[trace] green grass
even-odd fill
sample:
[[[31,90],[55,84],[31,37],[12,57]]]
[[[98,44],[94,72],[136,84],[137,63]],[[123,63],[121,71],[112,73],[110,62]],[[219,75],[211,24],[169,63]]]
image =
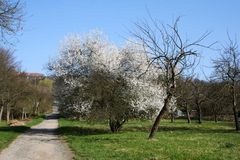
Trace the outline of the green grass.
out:
[[[30,128],[30,127],[39,123],[42,122],[43,118],[44,117],[40,117],[36,118],[29,122],[24,126],[14,126],[12,127],[8,126],[6,122],[5,121],[1,122],[0,123],[0,151],[9,145],[16,137]]]
[[[232,124],[228,122],[220,122],[216,123],[212,122],[205,122],[200,125],[196,123],[188,124],[183,120],[177,120],[174,124],[166,120],[161,122],[161,126],[156,135],[156,139],[152,140],[147,139],[149,129],[150,129],[152,122],[148,121],[130,121],[124,125],[124,127],[120,133],[114,134],[110,133],[107,123],[101,122],[91,123],[84,121],[73,121],[64,119],[60,119],[59,122],[60,127],[59,132],[66,140],[76,155],[76,159],[105,159],[103,160],[112,159],[134,159],[139,160],[143,159],[186,160],[235,160],[240,159],[240,133],[235,132]]]

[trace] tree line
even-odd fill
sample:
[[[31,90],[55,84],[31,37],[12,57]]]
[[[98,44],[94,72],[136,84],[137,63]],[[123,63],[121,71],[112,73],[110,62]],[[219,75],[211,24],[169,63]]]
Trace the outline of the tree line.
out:
[[[0,121],[3,119],[8,121],[16,118],[20,119],[24,119],[33,117],[42,113],[45,113],[51,110],[52,99],[51,90],[51,80],[47,79],[43,77],[38,77],[32,76],[20,71],[20,68],[14,57],[13,53],[9,50],[1,48],[0,51],[0,110]]]
[[[192,79],[192,77],[188,77],[188,79],[179,79],[177,83],[178,89],[177,105],[179,110],[183,111],[185,117],[190,124],[192,118],[197,119],[198,123],[201,124],[203,119],[210,120],[217,122],[223,120],[234,120],[232,106],[232,100],[228,83],[224,82],[209,80],[211,81],[205,81],[197,79]],[[177,116],[175,114],[173,118]]]

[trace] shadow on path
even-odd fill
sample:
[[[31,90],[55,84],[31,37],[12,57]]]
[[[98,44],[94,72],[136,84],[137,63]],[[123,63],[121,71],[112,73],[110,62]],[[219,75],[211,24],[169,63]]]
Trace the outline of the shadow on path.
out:
[[[26,134],[48,134],[50,135],[57,134],[57,129],[53,129],[39,128],[33,128],[26,126],[2,126],[4,127],[0,127],[0,132],[8,132],[25,133],[26,131]],[[55,120],[60,118],[59,114],[55,113],[57,114],[53,114],[46,116],[45,115],[45,120]]]
[[[44,121],[30,128],[25,126],[15,127],[1,127],[0,130],[5,131],[8,135],[10,131],[15,132],[25,132],[17,137],[8,147],[1,151],[0,160],[43,160],[47,159],[56,160],[72,160],[74,156],[73,154],[65,142],[57,135],[58,121],[59,116],[56,112],[47,116],[46,116]]]

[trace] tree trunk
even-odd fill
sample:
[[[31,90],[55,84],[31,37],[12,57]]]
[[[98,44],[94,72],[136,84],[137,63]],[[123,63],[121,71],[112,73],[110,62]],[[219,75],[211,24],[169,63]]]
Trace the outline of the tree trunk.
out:
[[[118,130],[118,124],[117,123],[110,119],[109,122],[110,129],[112,133],[118,132],[119,128]]]
[[[218,121],[217,117],[217,113],[215,111],[214,114],[214,120],[216,124]]]
[[[236,86],[235,82],[232,89],[233,93],[233,111],[235,123],[236,131],[239,131],[240,129],[238,118],[238,114],[237,103],[236,90],[235,91]]]
[[[14,120],[14,113],[12,111],[10,115],[11,115],[11,120]]]
[[[34,117],[37,113],[37,102],[36,98],[34,98],[33,103],[33,109],[32,114]]]
[[[217,114],[214,114],[214,120],[216,124],[218,122],[217,118]]]
[[[171,114],[171,123],[175,122],[174,121],[174,116],[175,115]]]
[[[0,115],[0,121],[2,121],[2,117],[4,108],[4,106],[1,106]]]
[[[154,138],[155,133],[158,129],[158,127],[160,123],[160,121],[162,117],[165,113],[167,110],[167,108],[169,104],[172,97],[172,95],[170,92],[164,100],[164,105],[162,109],[159,113],[158,116],[157,116],[155,121],[152,127],[148,138],[150,139]]]
[[[202,113],[201,108],[199,104],[197,104],[198,116],[198,123],[201,124],[202,122]]]
[[[171,123],[175,122],[174,121],[174,117],[175,118],[173,109],[171,109]]]
[[[37,102],[36,107],[36,115],[39,115],[39,106],[40,102]]]
[[[235,122],[236,131],[239,131],[239,125],[238,116],[238,112],[236,106],[234,106],[233,109]]]
[[[186,114],[188,122],[189,123],[191,123],[191,120],[188,108],[186,105]]]
[[[11,121],[10,120],[10,108],[11,107],[7,106],[7,110],[6,117],[7,122]]]
[[[24,111],[24,108],[22,108],[22,121],[24,118],[24,113],[25,115]]]
[[[239,131],[240,130],[239,126],[240,128],[238,118],[238,111],[236,106],[234,106],[233,109],[234,117],[235,123],[236,131]]]
[[[35,98],[34,102],[34,106],[33,109],[34,107],[33,112],[34,116],[38,115],[39,105],[39,100],[38,102]]]
[[[36,115],[36,100],[34,99],[33,114]]]
[[[121,120],[123,121],[112,119],[110,117],[109,121],[110,131],[111,129],[112,133],[115,133],[119,131],[124,123],[127,121],[125,120]]]

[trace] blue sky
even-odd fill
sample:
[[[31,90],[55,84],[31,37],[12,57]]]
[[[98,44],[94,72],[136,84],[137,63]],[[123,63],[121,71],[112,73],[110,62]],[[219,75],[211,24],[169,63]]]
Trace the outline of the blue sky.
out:
[[[15,55],[22,65],[22,69],[29,72],[36,72],[47,73],[44,67],[49,60],[49,58],[57,55],[59,44],[62,39],[68,34],[73,33],[84,33],[94,29],[99,29],[106,33],[111,41],[119,45],[124,43],[124,38],[129,36],[128,30],[134,29],[133,23],[138,21],[144,18],[148,19],[148,9],[153,17],[157,18],[164,23],[170,23],[178,16],[182,16],[180,27],[182,35],[191,40],[198,38],[204,31],[211,31],[212,33],[205,41],[206,44],[217,41],[220,43],[225,43],[227,39],[227,30],[231,35],[240,37],[240,23],[239,19],[240,11],[240,1],[236,0],[149,0],[88,0],[25,0],[25,10],[26,14],[25,18],[24,29],[21,36],[17,37],[19,42],[15,44]],[[202,49],[200,50],[202,57],[199,66],[196,70],[200,78],[204,78],[202,71],[208,75],[212,72],[211,65],[211,59],[217,57],[218,53],[214,51]],[[216,45],[217,48],[221,45]]]

